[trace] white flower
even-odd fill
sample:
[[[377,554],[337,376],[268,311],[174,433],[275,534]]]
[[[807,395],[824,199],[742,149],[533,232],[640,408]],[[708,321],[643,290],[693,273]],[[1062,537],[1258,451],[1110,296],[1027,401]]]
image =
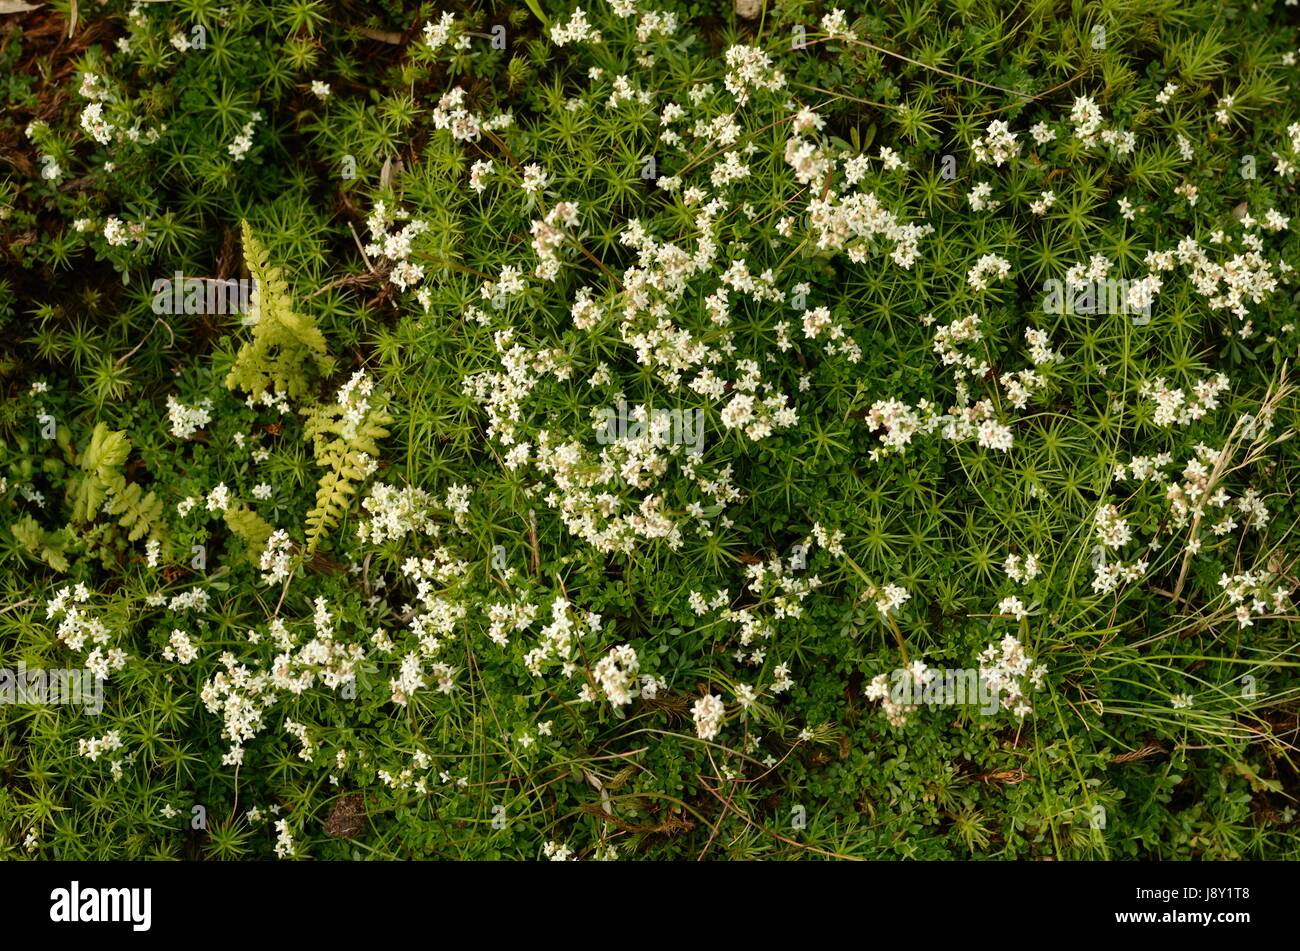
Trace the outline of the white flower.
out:
[[[166,660],[175,661],[183,665],[187,665],[197,658],[198,652],[187,633],[178,629],[172,631],[167,648],[163,651],[163,655]]]
[[[999,167],[1019,156],[1020,147],[1017,141],[1017,134],[1010,131],[1007,123],[1002,120],[993,120],[987,127],[985,137],[976,139],[972,145],[972,150],[978,163],[990,163]]]
[[[448,42],[454,24],[454,15],[450,12],[443,12],[438,23],[430,21],[426,22],[422,31],[425,41],[431,52],[435,52]]]
[[[844,10],[836,8],[830,13],[822,17],[821,24],[822,30],[832,39],[856,40],[856,34],[846,27],[846,15]]]
[[[566,844],[562,844],[551,841],[547,841],[544,845],[543,852],[550,861],[569,861],[573,856],[573,852]]]
[[[1028,612],[1021,599],[1015,596],[1008,596],[1000,601],[998,607],[998,613],[1003,614],[1009,614],[1018,620],[1022,619],[1028,616]]]
[[[530,195],[536,195],[549,181],[547,174],[541,166],[535,163],[530,163],[524,166],[521,186],[524,192]]]
[[[477,193],[481,194],[486,188],[485,178],[493,172],[495,164],[489,159],[475,161],[471,167],[470,176],[470,187]]]
[[[268,585],[274,585],[289,578],[292,574],[291,555],[292,544],[288,532],[276,529],[269,537],[259,560],[259,567],[263,572],[263,582]]]
[[[1120,516],[1115,506],[1108,503],[1102,505],[1098,510],[1095,516],[1096,533],[1099,540],[1106,548],[1117,549],[1121,548],[1129,542],[1132,536],[1131,528],[1126,520]]]
[[[882,617],[886,617],[896,612],[900,606],[911,598],[910,592],[904,587],[892,584],[883,586],[875,602],[878,611]]]
[[[254,111],[251,115],[249,120],[242,128],[239,134],[227,147],[228,152],[235,161],[242,161],[252,147],[252,137],[255,125],[262,118],[260,111]]]
[[[1005,452],[1011,450],[1013,443],[1013,435],[1010,427],[990,418],[981,421],[977,427],[977,441],[980,446]]]
[[[991,199],[992,187],[989,182],[979,182],[968,194],[966,198],[974,211],[994,211],[1000,205],[1000,201]]]
[[[129,241],[128,229],[120,219],[111,216],[106,219],[103,231],[104,238],[110,246],[125,246]]]
[[[211,400],[205,400],[196,406],[191,407],[179,402],[173,395],[167,397],[167,406],[172,435],[181,439],[189,439],[197,430],[211,423]]]
[[[209,493],[206,499],[206,507],[209,512],[225,512],[230,506],[230,496],[228,487],[224,483],[220,483]]]
[[[1100,109],[1090,97],[1077,97],[1072,108],[1070,117],[1074,127],[1074,135],[1089,145],[1093,144],[1102,124],[1102,115]]]
[[[274,850],[277,857],[282,858],[293,857],[295,847],[293,839],[288,827],[288,819],[280,819],[275,822],[275,829],[277,833],[277,840]],[[243,761],[241,755],[238,761]],[[242,748],[238,751],[242,754]]]
[[[107,144],[111,141],[114,128],[103,116],[103,104],[99,102],[92,102],[83,109],[80,120],[81,127],[97,142],[101,144]]]
[[[587,20],[585,11],[579,6],[574,11],[567,23],[562,24],[558,23],[551,28],[550,37],[557,47],[580,42],[600,43],[602,38],[599,30],[594,29]]]
[[[610,702],[617,706],[629,704],[635,695],[638,679],[639,661],[635,651],[627,644],[612,649],[611,653],[597,663],[593,671],[594,678],[604,691]]]
[[[712,740],[717,736],[725,713],[725,705],[718,695],[709,694],[695,701],[692,710],[693,717],[698,737],[704,740]]]

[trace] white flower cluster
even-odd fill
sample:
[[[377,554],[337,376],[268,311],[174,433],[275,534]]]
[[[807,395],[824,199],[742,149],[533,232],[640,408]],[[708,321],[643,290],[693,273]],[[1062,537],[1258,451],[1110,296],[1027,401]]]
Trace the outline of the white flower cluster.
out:
[[[846,26],[846,14],[843,9],[835,8],[832,12],[823,16],[820,22],[821,28],[829,38],[852,41],[856,39],[856,34]]]
[[[181,439],[189,439],[197,430],[206,426],[211,422],[212,401],[205,399],[196,406],[188,406],[178,401],[172,394],[167,397],[167,408],[172,435]]]
[[[209,712],[223,717],[222,735],[231,745],[223,760],[223,765],[239,765],[243,760],[245,744],[263,729],[266,714],[285,693],[297,696],[318,683],[333,690],[355,683],[356,668],[367,657],[361,644],[341,642],[334,637],[333,619],[323,598],[317,598],[313,617],[314,637],[300,648],[287,624],[278,617],[271,621],[270,630],[277,653],[268,669],[256,664],[251,669],[230,652],[222,653],[220,660],[222,667],[201,689],[200,698]],[[258,643],[262,637],[250,631],[250,643]]]
[[[1139,389],[1139,395],[1155,402],[1154,423],[1163,427],[1186,426],[1218,408],[1219,398],[1229,387],[1229,380],[1226,374],[1219,373],[1212,377],[1205,378],[1193,384],[1191,398],[1182,388],[1170,387],[1163,377],[1142,384]]]
[[[597,683],[605,693],[610,702],[616,706],[628,705],[637,694],[639,665],[638,656],[631,646],[625,644],[615,648],[594,666],[593,675]]]
[[[422,31],[425,43],[431,52],[435,53],[451,41],[453,30],[456,26],[454,15],[450,12],[443,12],[438,22],[426,21]],[[469,49],[471,42],[471,37],[467,34],[462,32],[452,45],[452,49],[461,50]]]
[[[970,315],[938,329],[932,346],[945,366],[954,366],[958,402],[943,414],[931,401],[923,400],[914,408],[896,399],[879,400],[867,411],[866,422],[869,428],[881,431],[881,449],[873,449],[870,456],[873,461],[893,453],[904,451],[916,435],[939,431],[943,438],[953,442],[975,439],[980,447],[1009,452],[1014,440],[1010,426],[998,419],[992,399],[983,399],[971,405],[967,379],[981,381],[991,370],[986,353],[974,355],[961,350],[984,340],[979,316]],[[1047,382],[1037,367],[1059,360],[1059,356],[1051,349],[1045,332],[1027,327],[1026,338],[1035,368],[1001,374],[998,381],[1014,409],[1023,410],[1030,399]]]
[[[881,673],[874,676],[865,690],[865,699],[881,702],[882,713],[891,726],[901,727],[906,724],[908,716],[917,710],[917,704],[902,702],[895,698],[891,689],[891,674]],[[919,659],[895,672],[896,684],[901,695],[915,698],[923,695],[927,686],[935,679],[936,673]]]
[[[1247,250],[1232,255],[1221,263],[1212,260],[1204,249],[1191,237],[1182,238],[1173,253],[1179,263],[1191,269],[1190,279],[1195,291],[1203,297],[1211,310],[1227,310],[1243,321],[1248,317],[1247,303],[1261,304],[1279,288],[1280,278],[1290,274],[1295,269],[1283,259],[1273,262],[1263,256],[1263,237],[1255,231],[1259,224],[1258,220],[1247,214],[1239,220],[1246,233],[1239,239]],[[1288,220],[1270,209],[1271,218],[1266,214],[1265,225],[1272,231],[1282,230]],[[1213,243],[1225,243],[1231,240],[1226,235],[1216,234],[1221,240]],[[1243,338],[1250,336],[1248,329],[1240,333]]]
[[[274,850],[277,858],[288,858],[294,856],[295,844],[288,826],[288,818],[276,820],[274,824],[277,834],[277,838]]]
[[[575,621],[570,612],[570,602],[562,595],[556,595],[551,604],[552,621],[541,631],[538,645],[524,655],[524,666],[535,676],[541,676],[543,664],[559,662],[566,676],[572,676],[578,669],[571,661],[575,642],[586,633],[594,633],[600,629],[601,620],[598,615],[590,614],[581,621]]]
[[[306,725],[291,719],[286,719],[284,723],[285,732],[299,741],[301,747],[298,754],[299,758],[307,762],[312,762],[316,748],[310,739]]]
[[[229,489],[223,482],[212,489],[206,498],[206,507],[208,512],[219,512],[223,513],[231,507],[231,501]]]
[[[1042,190],[1040,194],[1039,198],[1029,204],[1030,209],[1033,214],[1040,216],[1045,215],[1048,210],[1055,204],[1056,197],[1053,191],[1049,190]]]
[[[568,861],[572,859],[573,853],[572,849],[566,844],[562,844],[547,840],[543,847],[543,852],[549,861]]]
[[[882,586],[876,596],[875,605],[881,617],[888,617],[896,613],[899,608],[911,598],[910,592],[904,587],[899,585],[889,584]]]
[[[81,113],[80,122],[82,128],[92,139],[101,144],[107,144],[113,140],[114,126],[103,117],[104,104],[100,102],[93,102],[86,105]]]
[[[636,34],[637,42],[643,44],[650,42],[655,36],[668,37],[675,33],[678,25],[676,14],[670,12],[650,11],[641,15],[636,28]]]
[[[824,197],[813,198],[809,203],[809,222],[816,235],[816,247],[820,250],[844,251],[851,262],[864,263],[875,246],[877,239],[882,237],[893,244],[891,258],[899,267],[910,268],[918,256],[920,239],[934,231],[931,225],[906,224],[884,207],[874,193],[854,192],[843,194],[832,191]],[[786,156],[788,162],[799,159],[801,152],[797,149],[792,153],[788,142]]]
[[[78,740],[78,751],[80,755],[96,762],[100,755],[107,752],[111,752],[122,748],[123,744],[119,730],[110,730],[101,737],[95,738]]]
[[[1091,147],[1096,143],[1096,138],[1102,127],[1103,117],[1100,109],[1090,97],[1076,97],[1070,115],[1070,120],[1074,127],[1074,136],[1082,141],[1086,146]]]
[[[46,602],[46,618],[60,618],[56,636],[68,649],[77,652],[89,651],[84,655],[83,664],[97,679],[107,679],[112,671],[122,670],[129,656],[118,647],[108,647],[111,635],[105,624],[87,610],[91,592],[82,582],[73,587],[63,586]]]
[[[359,428],[366,418],[371,406],[370,397],[373,392],[373,383],[364,370],[358,370],[339,390],[337,396],[337,406],[343,410],[340,429],[340,435],[346,440],[355,439]]]
[[[995,211],[1001,204],[1000,200],[992,199],[992,184],[988,182],[978,182],[967,195],[967,200],[973,211],[979,212],[986,211]]]
[[[1270,611],[1281,616],[1293,608],[1288,586],[1279,582],[1272,573],[1266,571],[1261,573],[1247,572],[1235,575],[1222,574],[1218,582],[1224,591],[1229,604],[1233,606],[1239,629],[1253,626],[1253,615],[1266,615]]]
[[[727,50],[724,57],[727,69],[724,79],[724,86],[734,97],[738,105],[744,106],[748,103],[750,92],[756,90],[776,91],[784,88],[786,81],[783,73],[775,69],[769,56],[756,46],[734,45]]]
[[[1248,486],[1235,500],[1230,492],[1218,482],[1224,450],[1199,443],[1183,468],[1180,481],[1173,481],[1162,469],[1172,463],[1172,455],[1164,453],[1149,457],[1136,455],[1128,464],[1117,464],[1114,479],[1118,481],[1154,482],[1164,487],[1164,497],[1169,505],[1169,525],[1175,530],[1184,528],[1195,519],[1207,518],[1214,509],[1222,513],[1209,529],[1214,536],[1224,536],[1241,527],[1258,531],[1268,526],[1271,515],[1257,489]],[[1261,412],[1261,420],[1249,416],[1252,437],[1262,439],[1272,427],[1272,413]],[[1195,531],[1184,547],[1191,555],[1198,554],[1203,546],[1199,535]]]
[[[1001,599],[997,607],[997,613],[1003,615],[1007,615],[1018,621],[1028,617],[1030,612],[1023,602],[1019,597],[1012,595]]]
[[[532,246],[539,259],[533,276],[546,281],[555,281],[559,274],[560,266],[558,250],[573,229],[577,227],[579,215],[577,203],[563,201],[558,203],[541,219],[536,219],[531,222]]]
[[[601,42],[602,38],[600,31],[596,29],[587,21],[585,11],[579,7],[574,10],[567,23],[556,23],[551,29],[550,36],[553,43],[557,46],[563,46],[583,42],[595,44]]]
[[[692,713],[697,735],[702,740],[713,740],[720,731],[725,715],[725,704],[719,696],[712,694],[707,694],[695,701],[692,707]]]
[[[1003,568],[1010,579],[1019,584],[1027,584],[1037,578],[1041,573],[1041,568],[1037,556],[1031,553],[1026,555],[1022,558],[1019,554],[1009,553],[1005,559]]]
[[[980,679],[998,696],[1003,707],[1012,711],[1015,716],[1022,718],[1032,712],[1032,707],[1026,696],[1030,688],[1041,689],[1046,671],[1045,665],[1034,663],[1034,659],[1027,655],[1019,640],[1010,634],[997,645],[990,645],[979,655]]]
[[[494,172],[494,164],[491,159],[476,160],[471,166],[469,182],[470,186],[476,193],[481,194],[486,190],[486,177]]]
[[[412,533],[431,536],[438,536],[438,528],[430,511],[434,503],[433,497],[426,490],[413,486],[401,488],[377,481],[361,504],[363,509],[371,515],[370,519],[360,521],[357,528],[358,537],[373,544],[400,540]]]
[[[206,590],[196,587],[188,591],[179,593],[173,596],[167,603],[168,610],[180,613],[191,611],[197,613],[207,610],[210,603],[210,597]]]
[[[414,239],[428,229],[428,223],[418,219],[410,221],[395,232],[390,231],[396,223],[410,217],[406,213],[399,211],[390,212],[386,202],[380,199],[367,220],[370,242],[365,248],[366,255],[382,257],[390,264],[389,281],[400,290],[404,291],[420,282],[424,276],[423,266],[410,260]]]
[[[242,128],[240,132],[228,146],[227,149],[234,161],[242,161],[251,149],[253,132],[257,122],[261,121],[262,116],[260,111],[253,111],[249,120]]]
[[[987,289],[990,274],[1000,280],[1005,280],[1010,275],[1011,269],[1010,261],[995,254],[987,254],[982,256],[967,274],[967,282],[973,290],[982,291]]]
[[[727,429],[741,429],[749,439],[756,442],[765,438],[777,430],[792,427],[798,423],[798,414],[785,394],[773,391],[771,387],[760,379],[758,364],[752,361],[740,361],[736,366],[744,375],[733,381],[733,394],[731,399],[721,411],[721,421]]]
[[[466,93],[462,87],[455,87],[440,98],[431,115],[435,128],[448,130],[454,139],[460,141],[473,141],[479,139],[484,126],[481,118],[465,107]]]
[[[1117,549],[1124,547],[1132,539],[1132,530],[1127,520],[1121,516],[1117,508],[1112,504],[1107,503],[1100,506],[1095,514],[1094,519],[1097,537],[1101,544],[1108,548]]]
[[[1020,147],[1017,141],[1017,133],[1011,132],[1007,123],[1002,120],[994,120],[988,124],[985,136],[975,140],[971,146],[977,163],[990,163],[999,167],[1019,156]]]
[[[469,567],[467,563],[457,559],[445,548],[439,547],[433,551],[431,558],[408,558],[401,566],[401,574],[416,586],[417,605],[407,608],[409,638],[397,677],[390,680],[392,702],[404,706],[416,690],[426,685],[426,677],[432,678],[432,685],[441,693],[450,693],[455,687],[454,679],[455,671],[449,664],[436,660],[442,649],[444,640],[467,615],[466,605],[447,596],[449,587],[464,575]]]
[[[286,580],[292,575],[292,543],[288,533],[283,530],[275,530],[269,537],[259,560],[259,568],[263,573],[262,577],[263,583],[273,586]]]
[[[164,659],[176,662],[182,665],[188,665],[198,657],[198,651],[187,632],[175,628],[170,635],[168,645],[163,652]]]
[[[106,241],[110,246],[126,246],[133,238],[137,239],[143,236],[144,230],[143,226],[137,223],[125,223],[115,216],[109,216],[106,220],[103,230],[103,234]]]
[[[495,603],[489,606],[487,612],[490,623],[488,633],[489,639],[503,648],[509,644],[509,632],[521,632],[527,629],[535,619],[537,614],[537,606],[528,601],[521,600],[510,603]]]
[[[1149,562],[1144,557],[1127,564],[1120,561],[1108,562],[1105,557],[1105,548],[1098,548],[1094,554],[1094,576],[1091,584],[1093,591],[1099,594],[1108,594],[1114,591],[1122,584],[1134,583],[1144,576],[1149,566]]]

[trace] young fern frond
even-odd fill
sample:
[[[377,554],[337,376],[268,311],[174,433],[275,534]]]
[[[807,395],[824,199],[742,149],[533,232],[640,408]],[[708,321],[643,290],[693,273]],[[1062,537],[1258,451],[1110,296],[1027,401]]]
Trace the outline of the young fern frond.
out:
[[[160,536],[163,517],[163,503],[153,491],[145,493],[137,483],[127,484],[121,474],[116,474],[116,481],[110,484],[111,499],[108,510],[109,514],[118,516],[118,524],[128,530],[128,539],[135,542],[146,535]]]
[[[111,431],[105,423],[96,423],[89,443],[81,455],[79,477],[74,480],[68,489],[68,498],[72,506],[72,520],[75,525],[91,521],[98,513],[110,492],[109,484],[116,471],[126,460],[132,447],[124,431]]]
[[[65,553],[71,540],[66,529],[55,532],[46,532],[32,516],[27,515],[10,526],[11,534],[24,551],[59,571],[67,571],[70,565],[69,561]]]
[[[252,325],[252,339],[241,347],[226,380],[227,389],[242,389],[254,398],[259,398],[267,391],[283,393],[294,401],[307,394],[315,379],[315,374],[326,375],[333,369],[334,361],[328,354],[324,337],[311,318],[295,311],[280,269],[270,265],[267,250],[256,240],[246,220],[242,225],[245,260],[254,281],[255,321]]]
[[[139,484],[127,482],[120,468],[130,454],[131,444],[124,431],[112,431],[102,422],[95,425],[90,442],[82,454],[80,462],[81,473],[69,488],[69,498],[72,504],[72,523],[76,525],[90,523],[101,510],[117,518],[117,523],[128,531],[129,541],[136,541],[146,536],[162,539],[166,534],[162,500],[152,491],[145,493]]]
[[[350,384],[341,392],[339,403],[315,408],[308,412],[305,433],[312,441],[314,457],[326,470],[318,485],[315,505],[307,516],[307,555],[313,554],[327,531],[338,525],[360,483],[369,473],[378,454],[378,442],[390,433],[385,427],[394,420],[382,407],[371,406],[365,396],[355,399],[349,396]]]
[[[256,565],[274,529],[272,525],[247,506],[227,508],[224,513],[224,522],[244,543],[247,557],[250,562]]]

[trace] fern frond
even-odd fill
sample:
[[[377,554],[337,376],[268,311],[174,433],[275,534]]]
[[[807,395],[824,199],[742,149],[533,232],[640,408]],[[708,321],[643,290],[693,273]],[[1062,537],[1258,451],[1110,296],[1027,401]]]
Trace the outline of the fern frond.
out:
[[[307,554],[312,555],[327,531],[337,527],[360,483],[365,479],[367,458],[377,458],[379,441],[390,434],[386,427],[394,419],[380,407],[368,407],[361,421],[352,425],[347,418],[348,407],[335,404],[327,407],[319,407],[309,412],[305,427],[306,435],[312,439],[314,454],[319,464],[327,470],[318,484],[316,502],[307,517]]]
[[[256,318],[252,326],[252,339],[241,347],[225,382],[228,389],[241,389],[257,399],[268,391],[279,391],[296,400],[307,394],[314,382],[313,374],[329,374],[335,362],[328,354],[324,337],[311,318],[295,311],[284,279],[279,269],[270,265],[268,252],[255,238],[246,220],[242,226],[245,261],[255,281],[254,297]]]
[[[29,514],[10,526],[11,533],[22,548],[29,554],[39,559],[59,571],[66,571],[70,567],[65,551],[69,543],[66,531],[54,532],[46,532]]]
[[[109,494],[109,481],[116,473],[116,469],[125,462],[130,453],[131,445],[124,431],[111,431],[105,423],[101,422],[96,424],[89,443],[81,455],[80,472],[69,486],[68,495],[72,505],[72,519],[75,524],[92,521]]]
[[[113,431],[101,422],[96,424],[89,443],[81,456],[79,473],[69,486],[68,495],[72,504],[72,525],[81,525],[90,522],[103,510],[116,517],[119,525],[127,530],[130,542],[147,536],[162,539],[167,535],[163,514],[163,503],[153,491],[145,493],[139,484],[127,482],[120,468],[130,454],[132,444],[124,431]]]
[[[251,563],[257,564],[274,529],[272,525],[247,506],[227,508],[224,513],[224,520],[227,525],[244,543],[247,557]]]
[[[118,517],[118,524],[127,529],[129,540],[135,542],[146,535],[161,536],[163,504],[154,492],[145,493],[137,483],[126,484],[124,479],[118,474],[116,484],[110,483],[110,490],[113,496],[108,509],[109,513]]]

